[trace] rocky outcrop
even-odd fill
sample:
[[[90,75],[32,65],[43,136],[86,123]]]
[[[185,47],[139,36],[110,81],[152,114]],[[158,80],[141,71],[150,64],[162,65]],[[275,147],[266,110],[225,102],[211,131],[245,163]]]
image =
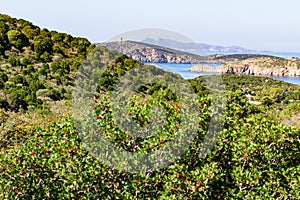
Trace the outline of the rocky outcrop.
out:
[[[179,51],[158,46],[152,45],[148,45],[143,43],[132,41],[121,41],[119,42],[110,42],[98,44],[98,45],[103,46],[111,50],[114,50],[126,55],[136,60],[143,62],[148,62],[169,63],[198,63],[203,61],[203,57],[198,55],[193,54]]]
[[[266,57],[264,58],[252,58],[237,62],[229,63],[216,67],[206,66],[200,65],[196,65],[191,68],[190,71],[195,72],[201,72],[218,73],[225,74],[223,73],[240,74],[254,75],[269,76],[279,76],[296,77],[300,77],[300,59],[288,59],[274,58]]]

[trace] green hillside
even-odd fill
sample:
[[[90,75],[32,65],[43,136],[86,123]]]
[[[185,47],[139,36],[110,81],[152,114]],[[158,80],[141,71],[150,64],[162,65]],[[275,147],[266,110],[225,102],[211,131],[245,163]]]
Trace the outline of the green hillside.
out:
[[[50,31],[46,29],[42,29],[25,20],[12,18],[6,15],[0,15],[0,64],[1,68],[0,75],[0,108],[4,108],[7,110],[17,111],[20,109],[27,110],[32,106],[37,107],[41,105],[47,100],[51,100],[55,101],[63,99],[69,99],[71,94],[71,86],[74,79],[75,73],[79,68],[81,63],[86,56],[86,54],[95,47],[85,38],[77,38],[67,34]]]
[[[24,20],[16,19],[0,14],[1,31],[0,44],[1,63],[0,84],[0,199],[7,199],[300,199],[300,131],[297,122],[283,124],[285,120],[296,116],[300,113],[299,86],[261,77],[230,75],[221,75],[226,91],[212,83],[215,88],[212,92],[203,77],[188,81],[171,73],[166,73],[153,66],[146,66],[126,56],[102,47],[94,47],[87,39],[73,37],[67,34],[41,29]],[[97,150],[99,137],[104,137],[112,144],[131,153],[151,153],[167,146],[170,141],[176,140],[185,121],[189,121],[185,114],[185,107],[198,112],[192,120],[196,125],[191,126],[195,131],[194,137],[182,154],[163,167],[140,173],[128,173],[120,168],[114,169],[105,160],[97,159],[97,151],[91,153],[86,145]],[[137,127],[147,127],[156,118],[163,117],[163,113],[151,113],[152,105],[158,105],[165,114],[165,120],[158,127],[154,127],[155,134],[145,138],[137,137],[126,128],[118,126],[117,120],[123,120],[120,116],[114,115],[114,103],[118,98],[128,103],[128,114]],[[79,123],[74,117],[72,110],[74,94],[93,97],[91,107],[95,123]],[[205,135],[211,124],[213,110],[217,119],[224,119],[224,126],[216,138],[215,144],[205,157],[199,156],[205,143]],[[174,80],[182,86],[189,85],[196,97],[195,106],[185,105],[171,88],[166,83]],[[149,78],[149,83],[133,89],[134,95],[123,99],[114,93],[119,85],[126,88],[128,83],[139,83],[146,74]],[[250,93],[260,105],[251,104],[245,96]],[[212,99],[212,94],[221,99],[226,99],[217,104]],[[175,146],[181,147],[186,141],[179,139]],[[100,136],[94,133],[97,128],[102,131]],[[94,92],[88,91],[94,84],[96,85]],[[78,87],[86,92],[74,92]],[[140,163],[133,163],[132,167],[139,167]],[[155,82],[153,74],[158,76],[159,80]],[[84,111],[86,105],[82,104],[80,111]],[[108,152],[107,161],[114,152]],[[224,105],[224,113],[218,112]],[[139,69],[141,73],[135,73],[134,69]],[[127,73],[132,74],[123,80]],[[208,78],[213,81],[216,75]],[[214,142],[213,138],[206,143]]]

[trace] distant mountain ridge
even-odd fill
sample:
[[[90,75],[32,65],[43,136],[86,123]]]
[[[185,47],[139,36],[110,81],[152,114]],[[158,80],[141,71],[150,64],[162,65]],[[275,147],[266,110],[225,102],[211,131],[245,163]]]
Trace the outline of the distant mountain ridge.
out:
[[[226,47],[218,45],[214,45],[203,43],[184,43],[169,39],[159,38],[156,40],[152,38],[147,38],[142,41],[144,43],[157,45],[166,47],[179,50],[191,52],[199,52],[197,53],[204,52],[210,52],[229,53],[252,53],[257,52],[259,51],[243,48],[244,47],[234,46],[230,46]]]
[[[284,52],[272,51],[266,50],[262,51],[250,49],[238,46],[229,46],[213,45],[205,43],[185,43],[170,39],[161,38],[155,39],[151,38],[147,38],[140,42],[157,45],[179,50],[192,53],[203,55],[220,54],[253,54],[270,55],[274,55],[284,57],[290,57],[287,55],[291,55],[300,58],[300,53],[292,52]]]

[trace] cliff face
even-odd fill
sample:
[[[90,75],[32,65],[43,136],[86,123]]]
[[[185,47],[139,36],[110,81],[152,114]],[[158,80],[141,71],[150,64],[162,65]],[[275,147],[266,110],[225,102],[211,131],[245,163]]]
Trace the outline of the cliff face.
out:
[[[190,71],[195,72],[203,72],[218,73],[225,74],[223,73],[242,74],[254,75],[271,76],[281,76],[296,77],[300,77],[300,60],[295,59],[291,59],[271,58],[268,57],[264,58],[252,58],[237,62],[229,63],[223,65],[218,67],[213,67],[200,65],[196,65],[191,68]]]
[[[180,51],[153,45],[147,45],[139,42],[129,41],[124,41],[120,42],[110,42],[98,44],[98,45],[103,46],[111,50],[114,50],[126,55],[136,60],[143,62],[151,62],[172,63],[193,63],[202,62],[203,58],[202,56],[197,55]]]

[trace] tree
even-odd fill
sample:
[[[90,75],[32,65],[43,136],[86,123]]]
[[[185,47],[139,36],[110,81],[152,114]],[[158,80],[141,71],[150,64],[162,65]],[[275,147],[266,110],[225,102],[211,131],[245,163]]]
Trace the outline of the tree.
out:
[[[4,55],[5,49],[6,51],[9,47],[9,41],[6,33],[8,32],[9,28],[7,24],[3,22],[0,21],[0,55]]]
[[[51,31],[52,41],[53,39],[53,41],[58,43],[63,42],[65,35],[66,34],[55,32],[57,31]]]
[[[38,58],[39,57],[45,52],[49,52],[47,53],[52,54],[53,51],[52,46],[53,48],[53,44],[50,38],[46,37],[39,36],[35,37],[34,42],[34,50]]]
[[[29,28],[33,27],[33,24],[30,22],[23,19],[19,19],[18,18],[17,23],[18,28],[23,29],[25,27],[31,27]]]
[[[17,30],[11,30],[7,32],[7,36],[11,45],[15,46],[18,50],[22,50],[23,47],[28,46],[29,46],[29,41],[28,39],[24,34]]]
[[[24,108],[22,109],[27,110],[28,105],[25,99],[28,94],[29,90],[25,88],[14,88],[10,93],[9,95],[10,103],[11,110],[16,111],[18,111],[20,108]]]
[[[0,14],[0,22],[3,21],[1,22],[9,23],[13,24],[16,19],[4,14]]]
[[[22,30],[22,32],[27,38],[31,40],[34,39],[35,36],[39,36],[38,35],[40,31],[39,28],[27,25],[28,26],[25,26]]]

